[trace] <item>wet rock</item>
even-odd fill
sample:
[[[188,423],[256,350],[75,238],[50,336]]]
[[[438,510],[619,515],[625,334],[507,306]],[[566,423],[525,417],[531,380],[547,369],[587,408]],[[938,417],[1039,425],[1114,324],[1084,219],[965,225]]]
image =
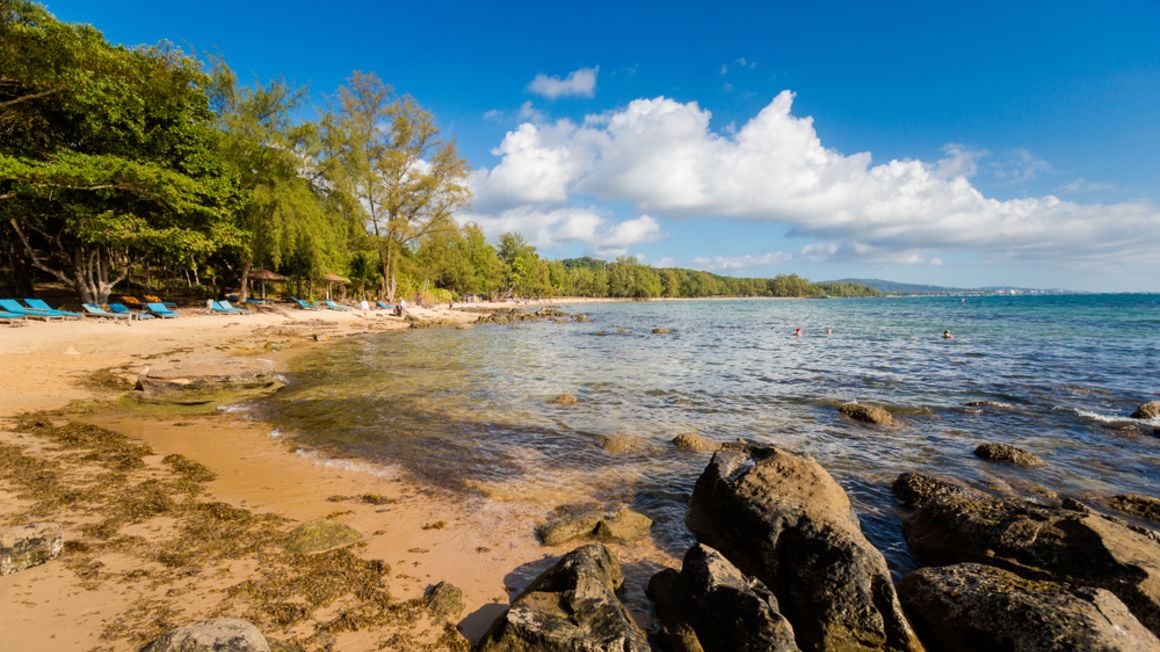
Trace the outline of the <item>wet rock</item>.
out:
[[[243,620],[227,618],[217,618],[210,620],[185,626],[167,633],[142,648],[139,652],[269,652],[270,646],[260,631],[252,624]]]
[[[1154,538],[1096,513],[1042,506],[1018,499],[1002,499],[968,493],[947,493],[927,500],[903,521],[903,533],[912,553],[925,564],[984,563],[1008,570],[1028,579],[1062,581],[1106,589],[1117,595],[1140,621],[1154,633],[1160,632],[1160,547]]]
[[[440,582],[427,588],[424,595],[424,604],[438,622],[457,618],[464,608],[464,595],[461,589],[447,582]]]
[[[662,652],[705,652],[693,628],[684,622],[672,628],[665,626],[656,635],[656,642]]]
[[[576,404],[578,401],[577,397],[573,394],[563,393],[564,394],[559,394],[552,398],[549,402],[556,405],[568,406]]]
[[[592,533],[598,540],[628,542],[637,540],[649,535],[653,522],[647,515],[622,507],[611,515],[605,515],[596,525]]]
[[[671,334],[672,330],[668,328],[655,328],[650,331],[654,334]]]
[[[580,313],[572,316],[573,320],[578,323],[584,323],[590,321],[590,318],[586,314]]]
[[[540,318],[559,318],[569,316],[558,306],[544,306],[533,313]]]
[[[1041,458],[1029,452],[1011,445],[999,443],[987,443],[978,446],[974,451],[975,456],[990,461],[1003,462],[1024,467],[1037,467],[1047,465]]]
[[[286,547],[289,552],[296,554],[309,554],[351,544],[361,539],[361,534],[352,528],[340,522],[328,519],[321,519],[303,524],[294,529],[288,536]]]
[[[948,650],[1160,650],[1160,640],[1139,622],[1116,596],[1106,590],[1047,581],[1033,581],[994,567],[978,564],[960,564],[950,566],[920,569],[906,576],[898,585],[899,595],[914,623],[928,645]]]
[[[647,591],[656,604],[657,615],[669,631],[677,633],[692,628],[698,647],[710,652],[797,650],[792,628],[787,620],[779,613],[777,600],[769,589],[759,580],[747,577],[715,549],[699,544],[687,550],[681,572],[667,569],[653,576]]]
[[[602,449],[609,453],[616,454],[621,454],[638,452],[646,448],[646,441],[640,437],[623,433],[616,433],[612,435],[599,435],[597,438]]]
[[[697,452],[714,452],[722,448],[722,444],[714,440],[699,435],[695,433],[682,433],[671,440],[671,443],[678,448],[684,450],[689,450]]]
[[[884,557],[864,538],[846,493],[817,462],[772,447],[743,452],[718,451],[696,483],[686,523],[701,542],[717,549],[743,572],[757,578],[772,590],[794,628],[798,644],[807,649],[922,649],[900,608]]]
[[[964,403],[963,405],[969,407],[990,408],[994,409],[1013,410],[1018,408],[1015,404],[989,400],[983,400],[981,401],[972,401]]]
[[[149,396],[162,396],[177,393],[199,392],[270,387],[276,383],[274,364],[271,360],[256,358],[227,358],[205,357],[172,364],[151,366],[137,378],[137,389]]]
[[[1113,508],[1122,512],[1160,523],[1160,498],[1135,494],[1119,494],[1106,499],[1106,503]]]
[[[925,474],[913,472],[900,474],[891,487],[895,494],[903,504],[911,508],[917,507],[929,499],[939,496],[953,494],[969,493],[975,491],[961,484]]]
[[[843,404],[838,408],[841,413],[854,420],[879,425],[884,425],[888,426],[893,424],[893,417],[889,411],[882,407],[853,402]]]
[[[57,558],[63,548],[63,532],[61,526],[55,523],[30,523],[24,526],[0,527],[0,576],[12,574]]]
[[[538,526],[536,530],[537,536],[544,545],[554,546],[578,539],[593,537],[603,540],[633,541],[647,535],[653,522],[646,516],[622,506],[615,510],[610,511],[598,505],[564,505],[553,510],[546,522]]]
[[[579,548],[565,555],[557,564],[534,580],[524,592],[514,599],[510,608],[496,620],[477,648],[482,652],[537,652],[547,650],[566,650],[572,652],[648,652],[650,648],[647,639],[616,595],[623,583],[623,577],[619,564],[611,551],[598,543]]]
[[[1132,413],[1131,418],[1138,419],[1155,419],[1160,418],[1160,401],[1151,401],[1138,407],[1136,411]]]

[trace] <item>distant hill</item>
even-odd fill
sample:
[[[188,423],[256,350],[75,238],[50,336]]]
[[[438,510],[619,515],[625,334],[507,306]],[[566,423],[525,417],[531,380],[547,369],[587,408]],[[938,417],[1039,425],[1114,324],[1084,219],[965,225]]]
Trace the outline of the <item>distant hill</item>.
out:
[[[991,286],[976,288],[962,288],[903,283],[877,279],[855,279],[847,278],[834,282],[860,284],[872,288],[884,294],[897,295],[1029,295],[1070,294],[1071,291],[1059,289],[1040,289],[1005,286]]]

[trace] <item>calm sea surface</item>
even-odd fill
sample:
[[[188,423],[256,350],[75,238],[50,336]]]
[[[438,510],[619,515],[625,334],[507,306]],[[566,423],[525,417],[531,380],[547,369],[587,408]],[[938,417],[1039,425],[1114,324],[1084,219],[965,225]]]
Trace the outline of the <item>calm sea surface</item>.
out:
[[[1128,491],[1160,495],[1160,438],[1151,435],[1151,426],[1126,418],[1140,403],[1160,398],[1160,294],[1025,297],[639,302],[575,306],[592,321],[430,330],[366,337],[310,354],[288,374],[290,387],[256,408],[284,434],[321,455],[364,459],[424,483],[479,499],[548,509],[561,504],[596,500],[628,503],[658,521],[653,533],[661,546],[679,554],[692,540],[682,523],[692,486],[709,456],[676,449],[668,441],[686,431],[722,441],[740,439],[767,442],[816,457],[849,492],[868,537],[883,550],[896,572],[911,568],[889,484],[902,471],[921,470],[953,476],[992,490],[1033,497],[1047,490],[1086,498]],[[1027,470],[976,460],[971,451],[986,441],[1012,443],[1044,457],[1047,468]],[[841,418],[834,407],[850,399],[891,406],[900,424],[883,430]],[[560,407],[548,401],[559,393],[575,394],[579,403]],[[1008,407],[967,407],[972,401],[997,401]],[[941,340],[943,328],[953,329],[957,339]]]

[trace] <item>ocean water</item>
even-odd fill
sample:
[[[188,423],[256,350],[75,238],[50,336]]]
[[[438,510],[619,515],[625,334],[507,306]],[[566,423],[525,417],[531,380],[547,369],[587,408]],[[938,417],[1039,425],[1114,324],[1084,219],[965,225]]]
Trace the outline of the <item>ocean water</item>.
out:
[[[654,538],[661,547],[680,555],[693,539],[682,523],[693,486],[709,455],[674,449],[669,440],[687,431],[722,441],[741,439],[770,443],[817,458],[849,493],[865,532],[899,573],[914,567],[901,536],[902,513],[889,488],[900,472],[919,470],[954,477],[993,491],[1048,501],[1056,493],[1088,499],[1123,492],[1160,494],[1160,441],[1150,424],[1127,418],[1139,404],[1160,398],[1160,295],[1079,295],[1075,296],[638,302],[575,306],[592,321],[414,331],[369,336],[310,353],[288,373],[289,387],[257,407],[257,413],[314,455],[357,459],[443,491],[536,510],[590,500],[627,503],[655,519]],[[1015,444],[1045,458],[1046,468],[1024,469],[978,460],[972,450],[983,441]],[[838,414],[836,405],[851,400],[887,405],[896,414],[896,426],[884,429],[852,422]],[[577,404],[562,407],[549,401],[562,392],[576,395]],[[994,401],[1003,406],[969,407],[975,401]],[[955,340],[940,339],[944,327],[955,332]]]

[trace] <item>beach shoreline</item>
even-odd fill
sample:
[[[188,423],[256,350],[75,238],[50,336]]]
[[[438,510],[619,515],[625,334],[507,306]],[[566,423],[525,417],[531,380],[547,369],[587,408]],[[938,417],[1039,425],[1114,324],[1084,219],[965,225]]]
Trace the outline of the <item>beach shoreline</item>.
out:
[[[61,464],[52,447],[14,426],[19,414],[64,409],[64,420],[97,426],[146,444],[153,453],[143,458],[150,467],[175,454],[207,467],[216,477],[205,485],[206,497],[259,514],[271,514],[297,524],[330,516],[363,534],[356,555],[390,564],[389,590],[393,601],[420,600],[426,587],[445,580],[463,589],[465,609],[456,619],[459,630],[475,641],[504,608],[512,594],[569,547],[542,547],[531,533],[542,514],[525,506],[497,513],[485,504],[421,485],[392,470],[353,460],[333,460],[287,445],[269,425],[228,413],[206,414],[146,413],[120,409],[109,401],[124,393],[92,384],[93,375],[109,371],[126,381],[155,365],[177,364],[202,358],[272,359],[280,370],[302,353],[346,338],[409,328],[409,322],[378,310],[371,313],[287,310],[221,318],[186,309],[180,319],[127,324],[90,320],[11,327],[0,331],[0,349],[13,372],[0,378],[0,443],[49,464]],[[175,596],[169,586],[118,580],[134,562],[115,552],[93,556],[109,578],[95,585],[60,559],[0,579],[0,601],[12,606],[0,614],[0,629],[14,649],[137,649],[140,633],[113,630],[110,625],[144,603],[168,610],[170,620],[179,625],[217,615],[213,598],[254,577],[257,566],[238,559],[224,568],[204,570]],[[412,317],[423,322],[467,328],[479,313],[437,306],[409,309]],[[18,489],[0,475],[0,525],[20,525],[28,500],[17,500]],[[368,628],[336,635],[336,649],[375,649],[388,632]],[[408,623],[410,640],[442,648],[440,624],[421,617]],[[165,546],[173,529],[162,520],[131,530],[147,546]],[[650,544],[638,545],[629,555],[649,570],[676,562]],[[582,299],[533,303],[459,304],[467,309],[500,309],[590,303]],[[101,515],[87,514],[64,523],[65,541],[85,541],[85,528]],[[528,535],[517,540],[497,535],[488,519],[501,518]],[[308,638],[310,622],[274,636]],[[295,329],[314,336],[289,338],[279,334]],[[379,497],[374,501],[358,500],[359,495]]]

